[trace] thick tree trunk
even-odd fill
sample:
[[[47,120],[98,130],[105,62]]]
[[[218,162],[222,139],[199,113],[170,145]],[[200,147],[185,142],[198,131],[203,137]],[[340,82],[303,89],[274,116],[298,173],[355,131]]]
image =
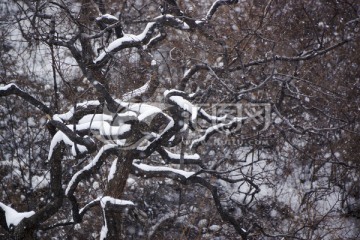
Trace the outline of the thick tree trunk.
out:
[[[114,177],[110,180],[107,188],[106,195],[117,199],[121,199],[122,197],[131,168],[133,159],[130,152],[119,155],[116,167],[116,171]],[[124,239],[122,223],[123,216],[124,212],[124,207],[118,206],[111,204],[107,204],[105,208],[105,212],[108,230],[107,239],[111,240],[115,240]]]

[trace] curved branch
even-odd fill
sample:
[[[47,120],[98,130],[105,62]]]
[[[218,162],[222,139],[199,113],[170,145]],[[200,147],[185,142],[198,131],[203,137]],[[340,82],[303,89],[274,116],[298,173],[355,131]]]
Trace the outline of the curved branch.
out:
[[[81,222],[82,216],[84,216],[80,214],[78,205],[75,195],[74,197],[74,193],[80,181],[90,176],[91,173],[95,170],[100,168],[100,167],[108,156],[115,151],[116,153],[116,148],[115,150],[116,145],[112,145],[108,144],[110,145],[106,145],[100,149],[98,153],[89,164],[74,174],[72,178],[69,182],[67,187],[65,191],[65,195],[67,196],[70,201],[72,205],[72,208],[73,218],[75,222]]]
[[[174,171],[155,171],[147,170],[143,166],[141,169],[138,164],[133,164],[132,173],[137,176],[140,176],[148,178],[157,177],[167,178],[175,180],[181,183],[186,185],[191,184],[199,184],[201,185],[210,191],[213,197],[214,202],[219,214],[223,220],[231,224],[243,239],[247,239],[248,233],[245,229],[241,227],[241,223],[238,221],[225,210],[221,203],[220,197],[218,192],[218,188],[207,181],[201,177],[200,177],[195,174],[191,175],[188,177],[184,176],[182,173],[178,173]]]
[[[184,91],[186,86],[186,85],[192,76],[196,74],[197,72],[201,70],[205,70],[209,71],[209,68],[207,64],[198,64],[194,65],[189,69],[186,71],[183,77],[180,81],[180,83],[178,87],[179,90]],[[214,67],[213,69],[215,69]]]
[[[114,53],[126,48],[136,47],[140,47],[144,44],[145,44],[150,40],[153,33],[157,25],[156,22],[149,22],[146,27],[141,34],[137,35],[130,34],[126,34],[121,38],[117,39],[111,43],[109,45],[94,61],[95,65],[102,65],[106,63]]]
[[[207,20],[211,20],[212,17],[219,7],[223,5],[228,5],[237,4],[238,2],[238,0],[216,0],[212,5],[208,11],[205,18]]]
[[[107,63],[113,54],[127,48],[136,47],[144,47],[151,43],[149,42],[155,39],[157,43],[158,42],[164,39],[166,35],[162,32],[157,36],[153,38],[152,37],[155,29],[163,24],[168,25],[175,28],[185,30],[189,30],[190,26],[183,21],[171,15],[165,15],[154,18],[156,19],[148,23],[142,33],[136,35],[130,34],[126,34],[122,37],[117,39],[111,43],[109,45],[94,61],[95,66],[101,66]]]
[[[88,137],[84,138],[79,136],[73,131],[69,128],[63,123],[59,121],[54,120],[50,120],[48,123],[57,128],[62,132],[72,141],[77,144],[83,145],[87,148],[90,153],[96,150],[96,145],[94,141],[90,138]]]
[[[230,72],[241,70],[248,67],[260,65],[276,61],[292,62],[296,62],[300,61],[309,60],[314,58],[325,54],[334,49],[344,45],[345,44],[353,40],[351,39],[346,39],[344,40],[327,48],[320,50],[316,50],[308,52],[299,56],[283,56],[277,55],[270,57],[257,60],[248,62],[248,63],[229,69]]]
[[[12,95],[14,95],[18,96],[22,98],[29,103],[36,107],[43,112],[51,116],[53,115],[53,113],[50,108],[46,106],[46,105],[35,98],[28,93],[24,91],[15,84],[13,83],[12,83],[0,88],[0,97]]]

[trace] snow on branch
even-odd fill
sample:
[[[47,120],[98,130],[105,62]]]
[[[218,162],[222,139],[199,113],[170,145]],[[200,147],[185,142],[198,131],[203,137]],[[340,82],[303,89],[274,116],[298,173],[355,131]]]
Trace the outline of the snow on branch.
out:
[[[164,159],[171,163],[180,164],[181,154],[179,154],[173,153],[167,150],[162,148],[158,148],[157,151],[161,156]],[[200,164],[202,163],[199,155],[197,154],[184,154],[183,159],[185,164]]]
[[[112,163],[112,164],[109,171],[108,178],[108,182],[112,179],[113,179],[117,169],[116,168],[118,160],[118,158],[116,158]]]
[[[208,128],[203,135],[203,136],[192,141],[190,148],[196,148],[203,142],[207,141],[210,136],[216,133],[224,130],[229,129],[229,130],[233,128],[239,123],[246,119],[246,118],[235,117],[230,121],[227,123],[220,123]]]
[[[124,34],[124,36],[118,39],[117,39],[111,43],[109,45],[94,61],[95,64],[99,63],[105,60],[112,54],[125,48],[139,46],[151,38],[151,36],[156,26],[156,22],[149,22],[141,34],[137,35],[129,34]]]
[[[0,97],[11,95],[15,95],[20,97],[31,104],[39,109],[43,112],[52,116],[53,114],[50,108],[46,106],[46,105],[35,98],[28,93],[24,91],[15,84],[13,83],[0,87]]]
[[[24,218],[28,218],[35,214],[35,212],[34,211],[24,212],[18,212],[14,209],[0,202],[0,208],[5,214],[5,218],[8,229],[12,230],[11,229],[19,224]]]
[[[109,23],[113,23],[118,21],[120,20],[116,17],[110,14],[106,14],[102,15],[96,18],[95,20],[98,21],[102,21],[100,20],[107,21]]]
[[[104,196],[106,197],[102,197],[99,199],[103,214],[104,218],[104,222],[100,232],[100,239],[106,239],[108,234],[108,221],[106,215],[106,208],[109,204],[119,206],[125,207],[130,206],[134,206],[134,203],[130,201],[117,199],[109,196]]]
[[[164,112],[163,112],[161,108],[147,104],[137,103],[133,103],[119,102],[121,106],[125,107],[129,109],[129,111],[133,111],[137,113],[138,115],[138,120],[143,123],[147,124],[151,124],[155,117],[159,115],[163,116],[163,120],[167,120],[166,127],[161,130],[155,134],[154,138],[153,142],[159,139],[166,133],[174,126],[174,122],[173,118]],[[150,134],[152,133],[147,133]]]
[[[180,160],[181,157],[180,154],[176,154],[169,151],[165,149],[165,151],[168,157],[172,159]],[[197,154],[188,155],[190,154],[184,154],[184,159],[191,160],[200,160],[200,156]]]
[[[88,211],[88,210],[94,206],[98,205],[102,197],[99,197],[89,202],[83,207],[79,210],[79,214],[81,215],[85,215],[83,214]]]
[[[170,104],[175,105],[184,110],[190,114],[191,114],[191,123],[193,123],[194,124],[197,118],[201,118],[205,120],[210,123],[217,121],[218,122],[226,121],[227,117],[226,115],[222,116],[215,116],[208,114],[205,110],[194,105],[189,101],[185,98],[191,99],[189,95],[182,91],[176,90],[168,90],[164,92],[164,95],[167,100]]]
[[[61,114],[54,114],[53,119],[59,121],[68,121],[72,119],[76,111],[80,108],[84,108],[90,106],[96,106],[100,105],[100,102],[98,100],[94,100],[92,101],[86,101],[81,103],[77,103],[76,106],[71,108],[68,112]]]
[[[104,120],[102,121],[92,121],[80,124],[68,125],[67,126],[74,131],[77,130],[79,131],[84,130],[97,130],[101,136],[112,136],[117,138],[118,139],[124,139],[131,133],[129,133],[131,129],[131,125],[129,124],[124,123],[118,126],[113,126],[108,122]]]
[[[160,33],[159,33],[154,37],[150,39],[148,43],[144,46],[144,49],[148,49],[152,47],[161,41],[165,39],[167,35],[165,31],[161,28],[159,29]]]
[[[190,26],[185,22],[177,18],[172,15],[168,14],[164,14],[166,15],[162,15],[155,18],[154,20],[162,20],[162,21],[171,25],[179,29],[185,30],[189,30],[190,28]]]
[[[179,85],[179,89],[182,90],[184,90],[186,86],[187,83],[192,76],[196,73],[201,70],[208,70],[208,66],[205,64],[196,64],[192,66],[186,71],[185,72],[181,81]]]
[[[170,174],[168,175],[174,174],[179,177],[187,179],[188,178],[195,174],[195,172],[188,172],[183,170],[171,168],[172,167],[156,166],[151,166],[146,164],[140,163],[133,163],[134,170],[135,174],[136,172],[140,174],[145,175],[150,174],[148,175],[166,174]]]
[[[55,146],[62,141],[67,144],[71,146],[73,148],[72,152],[74,156],[78,155],[78,153],[84,153],[87,151],[91,152],[95,150],[96,146],[93,140],[90,138],[86,136],[83,138],[78,135],[67,126],[61,122],[53,120],[50,120],[49,123],[50,124],[54,126],[60,130],[54,135],[51,142],[50,147],[48,158],[49,159],[50,159],[53,153]]]
[[[105,61],[113,54],[125,48],[136,47],[144,47],[146,48],[149,43],[155,39],[160,40],[164,39],[166,35],[165,33],[161,33],[153,38],[152,36],[155,29],[161,23],[172,26],[172,27],[183,30],[189,30],[190,26],[186,22],[179,19],[170,14],[166,14],[154,18],[153,21],[148,23],[142,33],[137,35],[131,34],[125,34],[121,37],[110,43],[105,49],[94,61],[95,64],[100,64]]]
[[[101,157],[111,150],[112,150],[118,146],[114,144],[107,144],[101,148],[95,157],[94,157],[90,163],[73,175],[72,179],[70,180],[66,189],[65,192],[66,195],[72,194],[80,180],[82,180],[83,176],[90,172],[95,168],[99,167],[102,164]]]
[[[83,153],[87,151],[87,148],[84,146],[79,144],[75,144],[74,142],[70,140],[68,136],[61,131],[58,131],[53,137],[51,141],[50,147],[48,155],[48,160],[50,160],[54,151],[55,146],[61,142],[63,142],[66,144],[71,146],[71,152],[73,156],[79,155],[77,154],[79,153]]]
[[[107,206],[105,205],[109,203],[113,205],[124,206],[134,206],[134,203],[132,201],[124,200],[117,199],[109,196],[103,196],[105,197],[101,197],[99,201],[100,201],[101,207],[104,208]]]
[[[208,11],[205,18],[206,20],[210,20],[219,7],[223,5],[229,5],[238,3],[238,0],[216,0],[212,5]]]
[[[122,200],[113,198],[109,196],[102,196],[92,200],[86,204],[80,209],[78,214],[82,217],[92,208],[96,206],[100,206],[103,210],[105,208],[107,203],[109,203],[113,205],[116,205],[125,207],[134,206],[134,203],[130,201],[126,200]],[[45,229],[51,229],[60,226],[72,225],[72,224],[76,223],[73,219],[69,220],[69,219],[65,220],[62,220],[54,224],[47,228]]]
[[[128,101],[134,98],[135,97],[141,96],[144,93],[149,89],[151,80],[148,81],[142,86],[141,87],[126,93],[122,96],[122,100],[124,101]]]

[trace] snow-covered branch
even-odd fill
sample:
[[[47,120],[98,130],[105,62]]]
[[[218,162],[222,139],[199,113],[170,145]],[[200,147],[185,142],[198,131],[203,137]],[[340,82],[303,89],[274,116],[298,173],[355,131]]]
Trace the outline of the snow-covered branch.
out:
[[[123,36],[110,43],[105,49],[94,61],[95,64],[100,65],[105,62],[115,53],[121,50],[126,48],[137,47],[145,47],[148,45],[152,45],[152,41],[156,38],[156,42],[164,39],[166,35],[164,32],[157,36],[152,38],[153,33],[156,27],[166,25],[179,29],[184,30],[189,30],[193,27],[202,27],[198,24],[191,18],[187,18],[183,19],[180,15],[181,19],[170,14],[165,14],[154,18],[153,21],[148,23],[142,33],[137,35],[131,34],[123,34]],[[238,0],[216,0],[208,11],[205,18],[206,20],[210,20],[218,8],[222,5],[230,5],[238,3]],[[118,18],[110,15],[102,15],[101,20],[104,18],[107,20],[109,19],[114,21]],[[98,37],[98,34],[90,37],[91,38]],[[110,27],[115,27],[116,23]],[[102,32],[100,35],[104,33]]]
[[[108,47],[105,48],[104,52],[99,55],[94,61],[95,64],[97,64],[107,60],[110,56],[116,52],[120,51],[122,49],[132,47],[138,47],[144,44],[149,40],[150,40],[154,30],[156,26],[156,22],[149,22],[141,34],[137,35],[130,34],[126,34],[121,38],[117,39],[111,43],[110,43]]]
[[[219,7],[223,5],[228,5],[237,4],[238,2],[238,0],[216,0],[212,5],[208,11],[205,18],[206,20],[210,20]]]
[[[201,144],[209,139],[209,137],[216,133],[226,130],[230,131],[230,130],[234,128],[244,120],[247,118],[240,118],[236,117],[227,123],[220,123],[210,127],[206,129],[204,135],[197,139],[193,140],[190,147],[195,149]]]
[[[96,146],[93,140],[87,136],[83,138],[78,135],[63,123],[55,120],[50,120],[49,123],[53,126],[54,126],[60,130],[53,136],[50,147],[48,159],[50,159],[52,155],[53,150],[56,145],[61,142],[64,142],[72,147],[72,151],[73,155],[78,155],[78,153],[83,153],[87,151],[91,152],[95,151],[96,147]]]
[[[11,95],[15,95],[20,97],[31,104],[39,109],[46,114],[50,115],[51,117],[53,113],[51,109],[43,103],[35,98],[25,91],[24,91],[15,84],[13,83],[0,87],[0,97],[3,97]]]
[[[69,182],[65,191],[65,195],[67,196],[70,201],[72,205],[72,209],[73,219],[76,222],[80,222],[82,218],[82,216],[80,213],[76,197],[75,198],[74,193],[80,181],[81,181],[89,177],[92,172],[100,167],[108,156],[112,153],[116,153],[116,145],[104,145],[99,151],[97,155],[93,158],[91,162],[81,169],[74,174]]]
[[[103,214],[104,222],[101,229],[100,234],[100,238],[101,240],[106,239],[113,237],[112,234],[114,234],[114,231],[112,230],[109,231],[109,227],[111,229],[115,227],[111,224],[113,220],[109,211],[114,211],[114,209],[127,207],[133,207],[134,203],[130,201],[117,199],[109,196],[104,196],[99,199]]]
[[[1,213],[1,210],[4,214],[5,215],[1,216],[2,214],[0,213],[0,218],[2,217],[5,216],[5,220],[7,225],[7,230],[8,228],[11,232],[24,218],[28,218],[35,214],[35,212],[34,211],[24,212],[19,212],[12,208],[0,202],[0,211]],[[2,222],[2,218],[0,221],[1,222]]]
[[[185,154],[182,156],[180,155],[182,154],[173,153],[163,148],[158,147],[157,151],[161,156],[164,160],[168,161],[169,163],[180,164],[181,157],[184,157],[183,158],[184,164],[196,164],[201,165],[202,162],[199,155],[197,154]]]
[[[136,174],[137,175],[141,175],[145,177],[152,177],[156,176],[163,177],[167,176],[170,178],[178,178],[184,180],[190,177],[196,173],[194,172],[188,172],[183,170],[171,168],[172,167],[156,166],[151,166],[146,164],[140,163],[133,163],[133,167],[132,172]]]
[[[246,240],[248,234],[246,230],[241,226],[240,222],[233,217],[229,213],[222,204],[220,195],[219,194],[219,189],[208,181],[201,177],[197,176],[195,172],[190,173],[181,170],[164,167],[158,167],[150,166],[145,164],[133,163],[132,175],[141,176],[148,178],[157,177],[163,177],[172,179],[178,181],[183,184],[189,185],[190,184],[199,184],[204,187],[211,192],[214,201],[217,209],[221,216],[224,221],[229,222],[233,225],[237,232]]]
[[[64,194],[68,195],[73,194],[73,193],[77,186],[77,184],[93,170],[100,167],[100,166],[110,153],[116,151],[116,149],[114,149],[118,146],[113,144],[110,144],[103,146],[89,164],[88,164],[79,171],[74,174],[72,178],[69,182]]]

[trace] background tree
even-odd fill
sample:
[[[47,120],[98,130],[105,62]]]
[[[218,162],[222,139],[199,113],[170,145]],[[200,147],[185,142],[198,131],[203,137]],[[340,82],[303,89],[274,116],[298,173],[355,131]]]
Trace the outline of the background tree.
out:
[[[359,4],[355,1],[240,1],[228,0],[206,1],[145,1],[18,1],[1,3],[1,111],[1,158],[2,192],[0,206],[0,221],[4,237],[18,239],[29,238],[67,237],[113,239],[129,238],[140,239],[198,238],[251,239],[356,239],[359,195],[358,187],[359,97]]]

